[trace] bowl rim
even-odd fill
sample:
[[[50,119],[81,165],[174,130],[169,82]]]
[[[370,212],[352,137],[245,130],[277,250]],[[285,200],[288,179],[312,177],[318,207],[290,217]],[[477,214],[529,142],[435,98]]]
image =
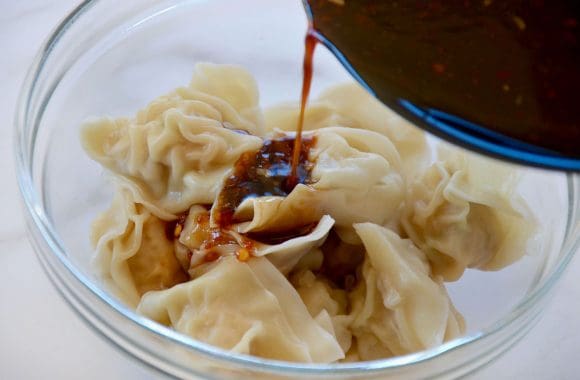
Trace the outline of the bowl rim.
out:
[[[37,88],[40,75],[48,58],[72,25],[91,10],[100,0],[84,0],[61,21],[41,46],[28,71],[18,97],[14,122],[14,134],[16,174],[22,201],[27,215],[28,239],[33,231],[39,233],[57,259],[84,289],[102,301],[107,307],[138,327],[142,328],[167,341],[219,361],[223,361],[256,369],[294,374],[312,375],[329,374],[343,375],[357,373],[400,369],[429,361],[472,344],[502,331],[507,326],[524,317],[529,310],[551,290],[560,278],[580,246],[580,234],[577,234],[576,210],[569,206],[564,236],[564,244],[561,248],[559,261],[550,274],[541,281],[502,318],[485,328],[429,349],[415,353],[378,360],[349,363],[317,364],[309,364],[267,359],[231,352],[194,339],[137,314],[99,286],[73,264],[68,257],[65,249],[45,212],[40,194],[34,188],[33,168],[37,133],[41,124],[41,117],[30,118],[31,101]],[[566,176],[569,205],[577,205],[580,187],[579,175],[567,172]],[[43,104],[40,111],[40,117],[61,79],[60,77],[54,87],[43,96]],[[75,308],[63,294],[59,292],[71,307]],[[27,138],[28,130],[32,131],[30,142]],[[576,238],[569,238],[575,234]]]

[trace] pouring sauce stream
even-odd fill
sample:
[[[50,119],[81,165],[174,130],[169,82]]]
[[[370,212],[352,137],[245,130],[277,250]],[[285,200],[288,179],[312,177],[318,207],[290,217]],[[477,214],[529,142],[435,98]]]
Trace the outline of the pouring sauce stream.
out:
[[[291,189],[295,187],[298,182],[297,170],[300,162],[300,156],[302,141],[302,135],[304,120],[305,109],[310,91],[313,71],[313,57],[317,41],[311,25],[310,24],[305,39],[305,49],[303,65],[303,79],[301,95],[300,111],[294,144],[291,165],[291,172],[286,185]]]

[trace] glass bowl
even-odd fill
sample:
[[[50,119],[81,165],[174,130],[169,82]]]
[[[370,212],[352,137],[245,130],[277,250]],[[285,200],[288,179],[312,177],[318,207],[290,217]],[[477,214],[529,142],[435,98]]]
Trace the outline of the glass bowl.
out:
[[[88,237],[90,224],[95,215],[109,206],[112,188],[102,174],[102,169],[81,150],[78,128],[86,117],[104,115],[131,115],[159,95],[189,81],[195,62],[235,63],[243,65],[255,75],[259,84],[263,106],[285,101],[297,101],[301,82],[301,65],[306,18],[298,0],[278,0],[274,6],[269,0],[111,1],[113,0],[85,1],[61,23],[39,52],[24,85],[17,110],[16,133],[18,179],[25,206],[29,233],[39,259],[54,285],[79,316],[110,342],[156,370],[178,378],[293,379],[456,378],[472,372],[492,361],[515,344],[538,320],[563,272],[579,245],[580,182],[578,176],[526,168],[519,190],[532,206],[541,224],[534,253],[498,273],[470,271],[459,281],[449,285],[450,295],[468,323],[467,335],[427,351],[390,359],[348,364],[310,365],[281,362],[234,354],[196,341],[138,315],[102,289],[91,268],[92,251]],[[322,48],[317,51],[312,97],[331,84],[352,80],[329,52]]]

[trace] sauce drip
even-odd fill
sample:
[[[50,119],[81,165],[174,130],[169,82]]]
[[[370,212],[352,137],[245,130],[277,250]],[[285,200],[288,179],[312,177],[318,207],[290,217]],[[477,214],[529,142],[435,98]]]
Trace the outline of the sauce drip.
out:
[[[300,156],[302,149],[302,135],[305,110],[311,86],[313,67],[313,58],[314,52],[317,42],[312,26],[310,24],[305,39],[305,50],[303,62],[303,78],[301,94],[300,111],[299,117],[293,149],[293,153],[291,167],[291,172],[288,181],[289,185],[293,187],[298,183],[299,179],[297,172],[300,160]]]
[[[287,136],[275,139],[266,140],[260,150],[256,152],[246,152],[238,159],[230,176],[225,180],[222,190],[218,196],[216,220],[221,227],[226,227],[235,222],[234,213],[237,207],[247,198],[266,196],[287,196],[298,183],[306,184],[311,182],[310,176],[313,164],[308,158],[311,147],[315,144],[316,140],[314,136],[303,137],[296,152],[295,148],[297,139]],[[293,159],[297,154],[298,158],[296,166],[292,169]]]
[[[358,0],[307,0],[306,5],[314,31],[309,30],[308,36],[314,35],[336,55],[350,72],[384,103],[419,126],[456,143],[510,159],[550,167],[550,161],[516,154],[527,151],[540,156],[574,158],[574,165],[566,168],[580,170],[580,103],[578,99],[580,88],[580,2],[576,0],[416,0],[394,1]]]

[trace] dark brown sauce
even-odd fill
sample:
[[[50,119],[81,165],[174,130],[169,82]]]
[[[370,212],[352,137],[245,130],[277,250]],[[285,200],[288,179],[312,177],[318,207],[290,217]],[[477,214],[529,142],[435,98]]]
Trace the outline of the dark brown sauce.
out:
[[[296,131],[296,135],[293,148],[293,153],[291,165],[291,172],[287,183],[293,188],[299,181],[299,174],[297,171],[299,166],[302,149],[302,135],[305,111],[310,91],[312,79],[313,65],[313,58],[314,52],[317,42],[312,29],[310,25],[305,38],[305,51],[303,61],[303,78],[301,94],[300,110],[299,119]]]
[[[228,229],[235,222],[234,214],[237,207],[247,198],[266,196],[287,196],[298,183],[306,184],[311,182],[311,173],[314,163],[309,160],[310,150],[316,142],[314,135],[303,138],[299,147],[298,162],[295,170],[296,180],[289,182],[292,170],[293,149],[295,145],[295,137],[282,136],[282,137],[266,140],[259,151],[243,153],[235,164],[232,172],[224,182],[222,189],[217,198],[215,218],[215,224],[210,223],[210,210],[197,215],[194,228],[190,233],[189,238],[200,243],[199,251],[206,251],[204,262],[211,262],[219,259],[220,255],[214,248],[226,245],[239,245],[236,255],[240,261],[248,261],[256,250],[256,243],[277,244],[293,238],[307,234],[315,228],[316,224],[307,224],[288,231],[277,231],[273,233],[249,233],[236,239]],[[184,228],[188,213],[182,213],[176,220],[167,223],[165,232],[168,239],[173,240],[179,238]]]
[[[456,138],[436,125],[437,120],[459,125],[467,133],[487,139],[502,146],[533,147],[539,151],[580,159],[580,0],[416,0],[394,1],[356,0],[333,1],[327,0],[308,0],[312,23],[319,39],[330,47],[362,79],[381,101],[419,125],[452,140]],[[429,113],[419,113],[404,100]],[[457,140],[468,146],[469,140]],[[498,155],[507,154],[497,150]],[[518,160],[517,155],[509,158]]]
[[[283,136],[279,138],[266,140],[258,152],[247,152],[241,155],[235,164],[232,173],[225,181],[217,201],[216,225],[210,224],[210,210],[197,215],[194,227],[190,234],[189,238],[201,243],[199,249],[206,252],[203,262],[211,262],[219,259],[220,255],[214,248],[226,245],[239,245],[236,255],[240,261],[246,261],[250,259],[255,251],[256,242],[268,244],[278,244],[290,239],[310,233],[316,227],[317,223],[310,223],[288,231],[264,232],[249,233],[236,239],[227,229],[235,222],[234,214],[237,207],[246,199],[251,197],[272,196],[287,196],[298,183],[306,184],[311,182],[310,176],[314,163],[309,160],[309,153],[317,139],[313,136],[304,137],[299,147],[298,162],[295,170],[296,182],[288,183],[292,169],[293,149],[295,145],[295,138]],[[179,238],[183,230],[188,216],[187,212],[179,215],[176,220],[167,223],[165,232],[168,239],[173,240]]]
[[[225,181],[217,201],[217,224],[225,228],[235,222],[234,213],[237,207],[247,198],[266,196],[287,196],[298,183],[306,184],[311,182],[310,176],[313,164],[308,158],[311,147],[315,144],[316,140],[314,136],[304,137],[298,151],[298,162],[295,169],[295,178],[291,181],[293,149],[295,144],[295,138],[286,136],[276,139],[266,140],[260,150],[256,152],[245,152],[234,165],[233,171]]]

